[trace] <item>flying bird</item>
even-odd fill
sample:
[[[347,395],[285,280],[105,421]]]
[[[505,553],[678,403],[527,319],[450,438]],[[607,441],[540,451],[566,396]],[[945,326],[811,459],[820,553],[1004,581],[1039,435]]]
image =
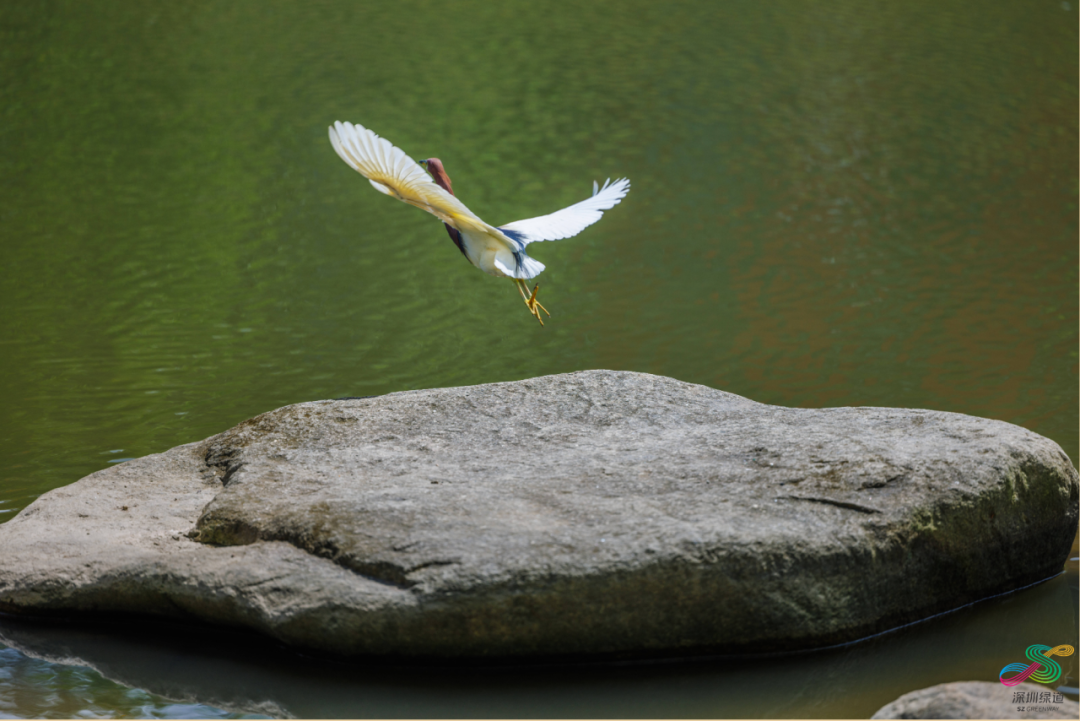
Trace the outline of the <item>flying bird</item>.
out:
[[[469,262],[490,275],[509,278],[515,282],[531,314],[543,325],[540,311],[551,315],[536,299],[537,283],[530,293],[526,281],[533,279],[545,269],[545,265],[527,255],[526,246],[532,242],[570,238],[600,219],[603,211],[615,207],[628,192],[631,183],[625,177],[612,183],[609,178],[601,188],[594,180],[593,195],[585,200],[553,213],[496,227],[488,224],[471,211],[453,194],[450,181],[440,160],[431,158],[417,162],[385,139],[363,126],[339,121],[329,128],[330,141],[338,155],[351,167],[366,177],[377,190],[433,214],[443,221],[451,238]]]

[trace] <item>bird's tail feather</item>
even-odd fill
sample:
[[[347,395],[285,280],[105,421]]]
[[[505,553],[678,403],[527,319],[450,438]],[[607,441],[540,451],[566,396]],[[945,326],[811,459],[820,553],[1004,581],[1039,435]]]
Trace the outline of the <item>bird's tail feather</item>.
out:
[[[527,280],[539,275],[545,268],[544,264],[530,257],[523,251],[515,251],[513,255],[513,264],[511,265],[509,257],[501,258],[497,255],[493,258],[493,265],[506,277]]]
[[[515,252],[515,277],[525,279],[530,279],[540,274],[546,267],[544,264],[522,252]]]

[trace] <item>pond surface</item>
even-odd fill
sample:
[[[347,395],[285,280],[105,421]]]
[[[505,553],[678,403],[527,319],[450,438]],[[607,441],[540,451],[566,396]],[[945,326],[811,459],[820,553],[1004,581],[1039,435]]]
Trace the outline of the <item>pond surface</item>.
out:
[[[1077,7],[1067,2],[754,3],[462,3],[230,2],[164,4],[30,2],[0,3],[0,519],[10,518],[40,495],[116,462],[207,437],[258,413],[300,401],[517,379],[590,368],[646,371],[730,391],[762,402],[803,407],[861,405],[929,408],[1003,419],[1048,436],[1078,458]],[[988,679],[1032,643],[1077,643],[1074,562],[1067,574],[1043,585],[847,649],[769,662],[683,664],[658,668],[483,675],[423,687],[430,705],[409,705],[393,688],[417,681],[412,672],[345,672],[316,684],[285,649],[277,659],[241,660],[252,688],[311,689],[276,698],[281,712],[303,715],[550,715],[865,716],[903,692],[945,680]],[[468,265],[433,217],[378,194],[332,152],[325,130],[335,119],[363,123],[415,157],[441,157],[463,202],[495,225],[547,213],[588,196],[594,179],[628,176],[634,185],[624,202],[576,238],[529,248],[549,269],[538,279],[551,319],[542,329],[528,314],[512,284]],[[194,681],[180,691],[100,661],[120,639],[69,627],[74,667],[34,646],[0,648],[0,714],[174,716],[259,712]],[[348,683],[380,700],[350,706]],[[1065,685],[1077,686],[1076,656],[1064,660]],[[1001,625],[950,621],[991,612]],[[176,651],[181,666],[213,648]],[[826,704],[805,688],[834,683]]]

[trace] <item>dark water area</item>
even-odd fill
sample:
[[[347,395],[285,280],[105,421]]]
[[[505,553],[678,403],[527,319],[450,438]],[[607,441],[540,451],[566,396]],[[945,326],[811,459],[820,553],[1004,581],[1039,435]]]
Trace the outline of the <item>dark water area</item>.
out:
[[[1018,593],[1006,595],[854,644],[815,652],[736,658],[702,658],[638,664],[396,666],[385,661],[343,662],[303,655],[251,636],[219,630],[114,622],[110,624],[41,624],[0,617],[0,636],[13,646],[0,652],[0,668],[12,671],[13,682],[0,679],[0,695],[13,688],[24,714],[34,717],[74,717],[91,697],[95,714],[110,708],[119,716],[205,716],[215,718],[254,716],[314,718],[578,718],[601,717],[628,718],[867,718],[887,703],[908,691],[948,681],[993,680],[1004,665],[1020,660],[1031,636],[1062,638],[1061,621],[1075,615],[1078,574],[1074,562],[1068,572]],[[1066,675],[1050,687],[1076,682],[1075,660],[1066,658],[1063,665]]]
[[[1075,2],[939,2],[514,4],[202,2],[164,4],[41,2],[0,2],[0,520],[9,519],[40,495],[116,462],[205,438],[259,413],[299,401],[511,380],[591,368],[645,371],[789,407],[884,406],[930,408],[1006,420],[1052,438],[1076,462],[1080,449],[1078,365],[1078,34]],[[903,692],[949,680],[992,680],[1031,643],[1077,645],[1077,562],[1064,575],[1039,586],[851,647],[783,659],[489,675],[330,672],[319,681],[291,651],[228,659],[278,711],[237,702],[196,671],[218,652],[206,635],[200,647],[140,647],[107,633],[62,626],[48,643],[71,639],[67,655],[49,652],[30,634],[0,650],[0,716],[429,715],[865,716]],[[576,238],[529,247],[548,268],[538,280],[552,320],[542,329],[529,317],[512,284],[471,268],[432,217],[377,193],[333,153],[325,130],[335,119],[363,123],[417,158],[441,157],[463,202],[493,224],[542,215],[588,196],[594,179],[629,176],[634,186],[622,204]],[[124,654],[190,679],[182,689],[107,660]],[[1063,661],[1064,685],[1078,686],[1075,655]]]

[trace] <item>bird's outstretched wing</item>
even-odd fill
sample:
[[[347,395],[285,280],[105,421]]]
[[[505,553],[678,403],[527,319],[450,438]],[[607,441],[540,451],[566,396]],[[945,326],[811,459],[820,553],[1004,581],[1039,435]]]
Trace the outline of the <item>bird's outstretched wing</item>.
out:
[[[423,169],[406,153],[372,131],[360,125],[337,121],[329,130],[330,141],[338,155],[351,167],[366,177],[377,190],[435,215],[445,222],[455,225],[458,219],[468,218],[486,225],[458,199],[438,186]]]
[[[525,244],[538,241],[563,239],[575,236],[585,228],[602,218],[603,211],[615,207],[627,193],[630,187],[630,180],[623,178],[612,183],[609,178],[601,188],[594,182],[593,194],[590,198],[548,215],[517,221],[500,227],[499,230],[510,231],[506,234]]]

